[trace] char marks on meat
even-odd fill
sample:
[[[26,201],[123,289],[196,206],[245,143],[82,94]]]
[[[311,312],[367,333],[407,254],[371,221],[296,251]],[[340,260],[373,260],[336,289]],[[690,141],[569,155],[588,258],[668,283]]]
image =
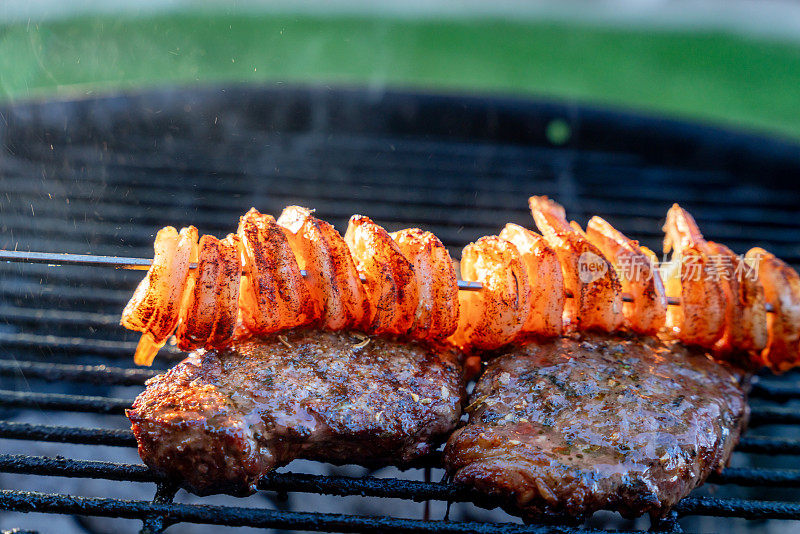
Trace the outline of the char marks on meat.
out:
[[[454,433],[445,449],[445,463],[456,482],[470,485],[498,499],[510,511],[530,518],[549,517],[580,519],[599,509],[617,510],[627,517],[648,512],[658,517],[705,480],[711,471],[724,467],[747,421],[746,378],[733,369],[676,345],[667,346],[654,338],[627,338],[592,335],[578,339],[566,338],[514,348],[492,360],[470,396],[469,423]]]
[[[265,338],[241,341],[226,350],[193,353],[173,369],[150,380],[127,413],[139,445],[140,456],[150,467],[181,482],[185,487],[198,494],[220,493],[245,494],[254,491],[261,474],[297,458],[343,463],[404,465],[432,451],[458,424],[464,392],[459,354],[451,349],[434,350],[416,342],[399,342],[383,338],[367,339],[360,334],[299,330]]]

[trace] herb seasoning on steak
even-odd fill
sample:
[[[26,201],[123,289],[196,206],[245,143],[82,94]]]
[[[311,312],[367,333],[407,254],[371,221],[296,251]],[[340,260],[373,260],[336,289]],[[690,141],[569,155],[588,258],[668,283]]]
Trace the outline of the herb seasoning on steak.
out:
[[[341,332],[298,330],[266,338],[241,341],[226,350],[196,351],[173,369],[150,380],[127,414],[138,442],[140,455],[147,465],[181,482],[184,487],[198,494],[227,493],[242,495],[255,491],[257,481],[265,472],[299,458],[341,463],[405,465],[430,452],[458,425],[464,389],[459,355],[451,349],[433,350],[415,342],[401,342]]]
[[[664,345],[659,339],[586,335],[581,338],[560,338],[553,341],[513,348],[489,362],[470,399],[468,424],[454,433],[445,449],[445,462],[456,483],[467,484],[500,499],[506,509],[531,519],[545,517],[578,520],[599,509],[612,509],[630,518],[648,512],[658,517],[705,480],[711,471],[723,469],[747,421],[746,376],[701,354],[694,354],[678,345]]]

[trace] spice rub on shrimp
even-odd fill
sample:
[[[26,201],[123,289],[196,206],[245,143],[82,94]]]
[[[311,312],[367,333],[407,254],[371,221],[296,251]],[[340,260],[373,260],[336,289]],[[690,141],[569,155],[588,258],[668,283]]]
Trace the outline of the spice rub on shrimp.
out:
[[[714,347],[714,353],[719,356],[725,356],[735,353],[750,353],[753,359],[750,363],[759,366],[763,364],[760,354],[767,342],[767,321],[764,289],[752,261],[744,261],[726,246],[709,240],[706,245],[713,259],[712,263],[715,269],[715,276],[720,276],[727,301],[725,327],[722,335]]]
[[[186,291],[185,307],[181,312],[181,320],[176,334],[179,349],[186,351],[198,348],[208,349],[225,346],[232,340],[238,318],[240,281],[242,271],[240,240],[236,234],[229,234],[225,239],[219,240],[210,235],[205,235],[200,238],[197,268],[190,274]]]
[[[263,335],[299,326],[405,336],[438,343],[446,339],[466,350],[493,350],[509,343],[525,343],[529,337],[558,337],[566,318],[576,330],[614,331],[625,320],[632,331],[651,336],[664,321],[680,342],[710,350],[715,357],[755,366],[766,365],[779,372],[800,364],[800,275],[763,249],[752,249],[746,258],[757,267],[741,275],[742,262],[726,246],[705,240],[692,216],[676,205],[670,209],[665,226],[665,251],[673,250],[673,269],[666,269],[666,293],[681,302],[664,312],[664,291],[655,268],[655,255],[596,216],[590,220],[585,233],[576,223],[567,223],[563,208],[546,197],[530,197],[531,212],[543,236],[509,223],[498,236],[483,237],[465,248],[461,266],[462,278],[483,284],[479,291],[459,291],[452,263],[444,246],[433,234],[412,228],[389,234],[365,216],[353,216],[345,238],[306,208],[287,206],[278,221],[253,209],[240,219],[238,233],[221,240],[203,235],[198,248],[196,228],[164,228],[157,234],[153,264],[122,313],[121,325],[143,333],[134,359],[147,366],[177,327],[177,344],[182,350],[223,347],[251,334]],[[620,268],[628,261],[642,271],[637,279],[625,279]],[[622,306],[622,288],[629,292],[630,301]],[[585,262],[594,263],[588,273],[580,270]],[[775,311],[767,320],[767,304]]]
[[[458,328],[450,339],[458,346],[465,348],[496,349],[513,341],[522,330],[530,312],[531,289],[528,280],[526,267],[516,247],[511,243],[497,236],[485,236],[466,246],[463,250],[460,265],[462,279],[478,281],[483,285],[481,291],[460,292]]]
[[[253,208],[241,218],[237,233],[242,243],[245,275],[242,279],[240,308],[243,324],[252,333],[263,335],[310,323],[316,316],[310,293],[305,281],[302,276],[294,254],[281,228],[272,216],[262,214]]]
[[[336,330],[352,327],[359,328],[365,326],[372,316],[371,307],[346,241],[332,225],[313,216],[313,211],[299,206],[289,206],[284,209],[277,222],[282,228],[297,259],[300,268],[306,271],[306,281],[311,291],[311,295],[319,325],[325,329]]]
[[[406,258],[386,230],[367,217],[360,215],[355,215],[351,217],[345,238],[360,274],[364,276],[366,293],[373,313],[368,326],[369,330],[375,333],[404,334],[412,327],[417,306],[418,288],[413,264]]]
[[[560,263],[556,254],[543,237],[516,224],[508,223],[498,236],[515,245],[526,268],[531,294],[529,315],[522,329],[522,333],[528,333],[543,337],[553,337],[561,335],[563,327],[563,313],[565,302],[564,282]]]
[[[611,332],[619,328],[623,321],[621,286],[613,267],[600,250],[588,240],[585,234],[566,220],[564,208],[545,196],[532,196],[528,201],[535,223],[550,246],[555,251],[561,265],[565,287],[574,297],[565,304],[565,318],[578,330],[596,330]],[[581,275],[581,269],[588,266],[593,269]]]
[[[669,295],[680,297],[681,305],[668,307],[666,325],[675,331],[679,340],[688,345],[695,345],[711,350],[724,331],[727,309],[726,291],[731,293],[731,287],[706,274],[715,269],[709,254],[709,248],[693,217],[675,203],[668,212],[664,230],[664,254],[673,251],[671,266],[665,277],[666,290]]]
[[[448,337],[455,331],[458,322],[459,308],[457,278],[450,255],[440,240],[430,232],[424,231],[418,228],[408,228],[390,234],[404,256],[413,264],[418,291],[418,301],[413,324],[408,334],[411,338],[424,339],[439,339]]]
[[[588,222],[586,232],[588,238],[614,265],[623,290],[631,295],[633,302],[623,302],[623,312],[627,327],[635,332],[646,335],[655,335],[665,324],[667,310],[665,289],[651,252],[636,241],[630,239],[600,217],[594,216]]]
[[[134,356],[135,363],[139,365],[150,365],[159,349],[166,343],[178,324],[188,277],[190,263],[197,260],[197,229],[192,226],[181,229],[180,233],[173,227],[165,227],[158,232],[155,241],[153,262],[146,276],[139,284],[123,311],[121,321],[123,327],[143,333]]]
[[[774,313],[767,315],[768,335],[768,342],[761,355],[765,364],[776,372],[783,372],[800,364],[800,277],[797,272],[781,260],[762,248],[753,248],[747,252],[746,258],[758,264],[758,277],[763,286],[766,301],[772,306]]]

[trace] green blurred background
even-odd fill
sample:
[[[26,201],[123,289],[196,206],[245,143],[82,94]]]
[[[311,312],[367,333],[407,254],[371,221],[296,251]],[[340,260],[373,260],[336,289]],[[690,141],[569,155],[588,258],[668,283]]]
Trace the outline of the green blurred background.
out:
[[[800,41],[699,29],[661,29],[589,23],[582,21],[515,20],[511,17],[396,17],[376,15],[198,12],[190,10],[133,17],[106,15],[47,20],[18,20],[0,24],[0,93],[3,99],[23,99],[53,95],[97,94],[122,88],[219,82],[301,82],[419,88],[535,95],[617,106],[703,120],[800,139]]]

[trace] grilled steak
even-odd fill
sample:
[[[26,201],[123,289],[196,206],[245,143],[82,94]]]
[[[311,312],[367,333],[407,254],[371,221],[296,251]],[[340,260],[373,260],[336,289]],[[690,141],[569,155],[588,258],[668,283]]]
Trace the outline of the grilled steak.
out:
[[[193,353],[168,372],[152,379],[127,413],[139,446],[140,457],[152,468],[180,481],[186,488],[198,494],[225,493],[240,495],[254,491],[261,474],[297,458],[343,463],[404,465],[430,452],[454,429],[460,418],[464,388],[458,354],[453,351],[428,349],[422,345],[374,338],[365,343],[365,337],[341,332],[299,330],[265,338],[244,341],[227,350]]]
[[[581,339],[562,338],[550,342],[515,348],[491,361],[471,395],[469,424],[453,434],[445,449],[445,463],[456,482],[470,485],[498,499],[506,509],[532,519],[544,517],[578,520],[601,508],[615,510],[630,518],[646,512],[660,516],[694,488],[703,483],[711,471],[724,467],[747,421],[746,376],[678,346],[666,346],[656,339],[586,336]]]

